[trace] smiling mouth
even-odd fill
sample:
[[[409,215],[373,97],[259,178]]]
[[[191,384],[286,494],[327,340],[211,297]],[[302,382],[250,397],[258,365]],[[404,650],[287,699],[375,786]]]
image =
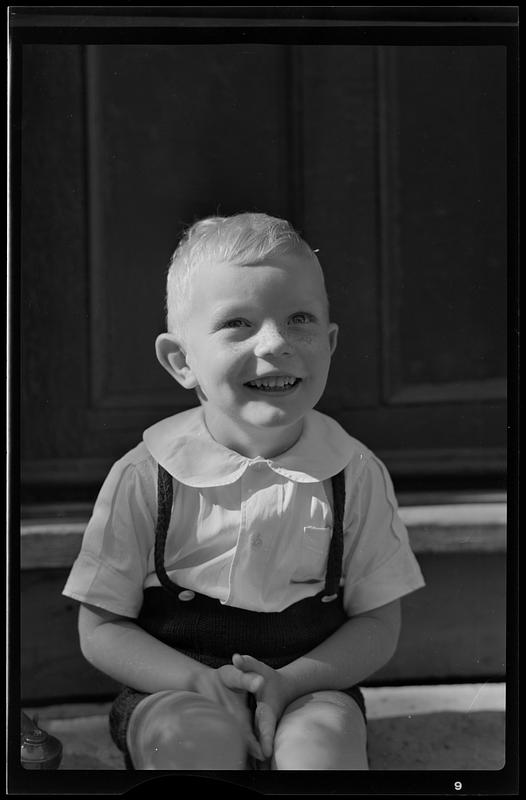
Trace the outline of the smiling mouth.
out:
[[[301,379],[291,376],[273,376],[271,377],[256,379],[248,382],[244,385],[255,391],[266,392],[270,393],[275,392],[285,393],[295,388],[301,381]]]

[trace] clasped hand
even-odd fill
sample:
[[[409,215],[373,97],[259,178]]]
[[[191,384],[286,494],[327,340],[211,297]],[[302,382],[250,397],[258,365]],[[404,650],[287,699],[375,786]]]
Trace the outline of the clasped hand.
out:
[[[217,669],[209,669],[200,673],[196,680],[194,690],[225,707],[240,723],[245,733],[248,753],[261,761],[271,757],[276,726],[288,701],[287,680],[278,672],[252,656],[243,656],[236,653],[232,658],[232,664],[227,664]],[[247,693],[253,694],[256,699],[256,708],[253,728],[251,716],[247,703]]]
[[[235,654],[232,659],[232,663],[200,673],[196,681],[195,690],[212,700],[219,703],[235,716],[245,732],[248,752],[258,760],[269,758],[272,754],[275,729],[283,711],[289,700],[290,687],[282,674],[251,656]],[[253,728],[250,712],[246,700],[248,692],[256,697],[256,708]]]
[[[227,686],[237,682],[244,683],[256,699],[256,707],[254,721],[254,728],[259,741],[264,758],[268,758],[272,755],[274,736],[277,724],[286,706],[291,698],[291,689],[285,677],[278,671],[251,656],[235,654],[232,659],[232,667],[228,666],[224,667],[221,676]]]

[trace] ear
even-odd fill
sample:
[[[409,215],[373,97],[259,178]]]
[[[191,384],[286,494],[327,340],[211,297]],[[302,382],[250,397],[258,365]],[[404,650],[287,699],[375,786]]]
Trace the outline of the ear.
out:
[[[198,382],[187,362],[185,352],[180,342],[176,336],[169,333],[163,333],[158,336],[155,343],[155,348],[157,357],[160,363],[175,380],[182,386],[187,389],[192,389],[196,387]]]
[[[329,333],[329,338],[330,352],[331,356],[332,356],[336,348],[338,336],[339,329],[337,323],[330,323],[328,331]]]

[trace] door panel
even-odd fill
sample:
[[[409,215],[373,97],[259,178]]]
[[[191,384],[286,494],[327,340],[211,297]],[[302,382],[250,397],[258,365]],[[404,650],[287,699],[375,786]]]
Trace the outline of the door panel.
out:
[[[165,409],[193,404],[193,399],[160,369],[154,356],[153,343],[157,334],[164,330],[164,287],[169,256],[183,227],[203,215],[264,207],[276,215],[287,215],[289,196],[287,126],[287,53],[282,46],[148,46],[90,46],[87,51],[88,131],[88,159],[91,182],[90,201],[91,282],[92,406],[104,423],[106,409],[157,407]]]

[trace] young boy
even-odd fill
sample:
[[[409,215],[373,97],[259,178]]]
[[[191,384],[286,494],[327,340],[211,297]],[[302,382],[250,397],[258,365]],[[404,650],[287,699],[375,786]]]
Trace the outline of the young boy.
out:
[[[185,388],[195,390],[200,405],[155,424],[144,433],[143,441],[114,465],[102,488],[63,594],[80,601],[79,634],[83,654],[93,665],[125,685],[109,714],[112,734],[131,769],[245,769],[260,763],[275,770],[368,769],[364,701],[357,685],[385,664],[396,650],[400,625],[399,598],[425,584],[399,517],[390,479],[383,463],[332,419],[313,410],[324,390],[339,329],[330,320],[323,275],[317,257],[287,222],[261,214],[204,219],[189,229],[171,260],[167,286],[168,332],[157,337],[156,352],[161,365]]]

